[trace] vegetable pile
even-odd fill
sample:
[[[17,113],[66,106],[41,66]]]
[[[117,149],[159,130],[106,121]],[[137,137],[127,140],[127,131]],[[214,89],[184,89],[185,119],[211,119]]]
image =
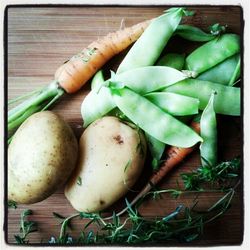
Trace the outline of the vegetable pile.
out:
[[[57,215],[63,221],[59,238],[52,237],[49,243],[121,243],[164,242],[175,239],[188,242],[197,238],[202,231],[200,221],[205,224],[225,213],[229,206],[238,184],[226,182],[239,176],[240,159],[220,164],[217,152],[217,131],[218,115],[241,116],[241,89],[235,86],[240,79],[240,38],[237,34],[227,33],[225,27],[217,24],[210,27],[210,33],[206,33],[197,27],[181,24],[182,18],[195,14],[183,8],[169,8],[163,15],[109,35],[102,39],[92,43],[78,55],[74,56],[57,70],[54,81],[42,90],[33,92],[29,98],[9,111],[8,115],[9,161],[8,189],[10,204],[21,203],[33,203],[45,199],[55,191],[58,185],[63,185],[68,179],[65,189],[65,196],[78,213],[67,218]],[[148,194],[170,193],[176,197],[187,192],[208,192],[212,190],[226,194],[207,210],[196,212],[191,208],[179,206],[172,213],[161,219],[148,220],[140,216],[137,209]],[[35,113],[47,109],[65,93],[74,93],[92,77],[91,90],[82,102],[81,111],[85,131],[81,137],[78,150],[73,133],[63,121],[52,122],[53,114],[43,112]],[[179,189],[150,191],[167,173],[195,149],[199,144],[201,166],[194,173],[183,173],[184,190]],[[126,200],[126,208],[108,217],[102,217],[99,212],[109,207],[131,190],[143,171],[147,152],[150,153],[152,175],[147,183],[132,201]],[[100,235],[92,233],[84,234],[76,241],[66,234],[67,226],[71,218],[78,217],[91,219],[85,228],[95,221],[106,233]],[[164,53],[172,36],[178,36],[191,42],[203,42],[188,55],[173,53]],[[105,78],[106,74],[101,68],[108,60],[129,46],[135,42],[120,64],[116,72],[111,71],[109,78]],[[19,197],[19,193],[21,170],[28,174],[29,178],[22,180],[22,184],[26,189],[26,197]],[[19,243],[25,243],[29,230],[22,228],[23,236],[14,236]],[[217,187],[212,189],[203,188],[203,183],[217,182]],[[32,138],[25,140],[31,130],[39,134],[37,141]],[[54,156],[41,160],[46,150]],[[37,127],[31,124],[37,118],[42,120]],[[122,222],[120,216],[127,211],[129,216]],[[22,221],[31,212],[23,214]],[[132,225],[128,230],[127,221]],[[30,223],[33,231],[35,223]],[[23,153],[29,148],[29,154]],[[42,119],[47,114],[49,119]],[[22,99],[18,98],[9,104]],[[39,168],[39,174],[34,172]],[[51,173],[51,166],[55,172]],[[106,222],[109,218],[113,222]],[[24,158],[19,160],[22,154]],[[42,190],[43,195],[38,194]]]
[[[201,141],[201,156],[203,164],[216,165],[216,114],[240,116],[240,88],[232,87],[238,79],[240,71],[239,65],[240,39],[236,34],[218,34],[214,36],[206,36],[209,41],[197,48],[184,59],[182,55],[168,54],[161,57],[162,52],[168,41],[175,33],[191,40],[202,40],[204,33],[197,28],[185,25],[177,29],[182,17],[186,12],[181,8],[173,8],[153,21],[127,54],[118,68],[116,73],[112,72],[111,77],[106,80],[102,77],[102,72],[98,72],[92,83],[92,90],[83,101],[81,109],[85,127],[97,119],[107,114],[113,109],[117,107],[127,119],[135,124],[146,133],[151,152],[154,162],[158,162],[162,155],[165,144],[183,148],[191,147]],[[203,110],[201,117],[201,132],[200,136],[191,129],[182,121],[183,117],[197,114]],[[220,69],[230,64],[228,75]],[[162,21],[167,25],[168,29],[161,29]],[[214,83],[215,71],[217,77]],[[232,63],[235,67],[231,70]],[[170,67],[174,65],[178,69]],[[153,35],[159,33],[159,36]]]

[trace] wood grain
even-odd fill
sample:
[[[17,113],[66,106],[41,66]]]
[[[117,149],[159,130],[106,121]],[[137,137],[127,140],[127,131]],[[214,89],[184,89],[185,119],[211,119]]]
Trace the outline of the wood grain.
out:
[[[8,43],[8,99],[13,98],[45,85],[50,82],[56,69],[67,59],[81,50],[94,40],[125,25],[126,27],[144,20],[149,19],[161,14],[166,7],[98,7],[81,6],[83,7],[24,7],[20,8],[10,7],[8,11],[8,29],[7,33]],[[31,208],[35,214],[29,217],[38,222],[39,231],[29,237],[31,243],[47,242],[51,236],[59,236],[59,223],[52,215],[54,211],[66,216],[70,215],[75,212],[63,195],[63,188],[59,188],[57,192],[42,202],[29,206],[21,205],[15,210],[9,209],[7,218],[7,243],[14,243],[14,234],[19,233],[19,225],[20,213],[26,208]],[[242,192],[239,190],[230,209],[224,216],[205,228],[204,235],[191,245],[223,245],[240,244],[243,236],[242,221],[243,212],[242,203]],[[216,22],[228,25],[228,30],[240,34],[241,26],[241,12],[239,7],[228,7],[224,6],[218,7],[201,7],[189,7],[196,10],[196,16],[183,19],[185,23],[189,23],[205,29],[210,25]],[[232,158],[241,154],[242,142],[242,137],[240,129],[240,119],[225,117],[220,117],[219,130],[219,144],[220,160]],[[54,106],[53,111],[59,114],[70,124],[78,138],[82,132],[82,121],[80,113],[80,106],[83,99],[90,89],[88,84],[76,94],[64,97],[59,103]],[[175,200],[165,194],[162,200],[156,201],[149,200],[144,203],[140,211],[144,216],[164,216],[179,204],[192,204],[194,196],[183,196]],[[192,154],[162,181],[158,188],[172,188],[176,186],[176,181],[181,173],[194,169],[200,164],[198,151]],[[166,50],[176,52],[187,52],[194,48],[188,41],[183,47],[183,40],[176,38],[170,41]],[[215,194],[208,194],[200,197],[200,205],[206,207],[219,196]],[[73,223],[74,228],[70,233],[76,237],[84,226],[85,221],[75,219]],[[122,58],[124,53],[109,62],[105,67],[109,69],[115,69]],[[145,179],[147,175],[145,170],[145,175],[140,178]],[[125,203],[121,200],[120,207]]]

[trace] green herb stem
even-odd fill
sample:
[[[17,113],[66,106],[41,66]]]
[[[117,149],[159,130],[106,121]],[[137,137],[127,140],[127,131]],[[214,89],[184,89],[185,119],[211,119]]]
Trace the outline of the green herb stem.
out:
[[[69,221],[74,218],[79,216],[79,213],[75,214],[74,214],[68,217],[64,220],[63,221],[61,226],[59,238],[63,238],[65,235],[66,228]]]

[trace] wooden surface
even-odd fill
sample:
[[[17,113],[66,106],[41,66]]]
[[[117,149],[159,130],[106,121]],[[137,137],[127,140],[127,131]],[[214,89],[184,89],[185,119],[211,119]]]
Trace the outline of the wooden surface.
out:
[[[161,14],[166,7],[82,7],[47,8],[43,7],[35,8],[8,8],[8,98],[13,98],[45,85],[50,82],[56,69],[64,62],[94,40],[120,28],[134,24]],[[67,217],[75,212],[64,196],[62,187],[56,193],[42,202],[32,205],[20,205],[16,210],[10,209],[7,218],[7,236],[9,244],[14,242],[14,234],[18,233],[20,214],[26,208],[33,209],[34,215],[30,218],[38,222],[39,231],[29,237],[31,243],[47,242],[51,236],[59,236],[59,225],[57,220],[52,216],[52,212],[57,212]],[[198,245],[231,244],[240,244],[242,237],[242,213],[241,194],[239,190],[229,211],[224,216],[205,228],[204,235],[192,244]],[[185,18],[184,22],[194,24],[205,29],[210,25],[216,22],[228,25],[230,31],[240,34],[240,9],[236,7],[189,7],[197,11],[194,17]],[[219,157],[221,161],[241,154],[241,142],[240,119],[225,117],[220,117],[219,124]],[[76,94],[64,97],[52,110],[61,115],[71,126],[78,138],[82,132],[82,121],[80,113],[80,105],[89,88],[88,84]],[[140,211],[145,216],[162,216],[173,210],[179,204],[191,204],[194,197],[188,196],[181,197],[176,200],[165,194],[162,200],[156,201],[147,200]],[[196,168],[199,164],[199,155],[196,151],[166,177],[160,184],[158,188],[174,188],[181,172],[189,171]],[[189,51],[191,47],[189,43],[176,38],[171,40],[168,47],[168,51],[180,52]],[[200,206],[206,207],[219,196],[215,194],[207,194],[200,197]],[[74,229],[70,233],[75,237],[84,226],[85,221],[73,220]],[[123,55],[119,55],[110,62],[106,67],[115,69]],[[120,206],[124,205],[122,200]]]

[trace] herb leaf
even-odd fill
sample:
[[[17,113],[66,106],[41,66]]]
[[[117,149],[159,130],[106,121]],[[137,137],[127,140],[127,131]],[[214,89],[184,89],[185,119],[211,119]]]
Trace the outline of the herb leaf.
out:
[[[224,181],[235,179],[238,175],[240,164],[240,160],[237,158],[231,161],[223,162],[212,168],[207,168],[201,167],[190,173],[182,173],[185,190],[177,189],[154,190],[149,192],[136,203],[134,207],[125,198],[128,214],[127,218],[121,217],[114,212],[109,221],[102,217],[100,213],[86,213],[82,212],[66,217],[54,212],[53,215],[61,220],[61,228],[59,238],[51,237],[48,243],[53,244],[125,244],[141,244],[146,242],[151,243],[165,243],[174,241],[181,242],[190,242],[198,238],[203,232],[204,226],[221,216],[228,210],[235,194],[235,190],[240,182],[233,186],[225,189]],[[179,205],[173,211],[161,218],[156,217],[150,218],[143,217],[139,214],[138,207],[148,195],[158,196],[164,193],[168,193],[172,196],[177,197],[185,193],[191,193],[198,194],[205,192],[215,192],[224,194],[208,208],[202,210],[197,208],[198,199],[194,199],[194,204],[190,206]],[[21,216],[20,229],[20,234],[14,236],[17,244],[27,244],[28,240],[26,238],[29,233],[36,231],[36,223],[27,220],[27,216],[32,214],[32,210],[24,210]],[[85,223],[84,231],[81,232],[78,238],[73,238],[67,232],[72,219],[76,217],[82,219]],[[218,182],[218,189],[204,189],[202,185],[212,181]],[[94,222],[98,230],[89,230],[89,226]]]
[[[231,181],[236,178],[239,174],[240,164],[241,163],[240,158],[236,158],[230,161],[221,162],[221,163],[215,166],[201,166],[193,172],[181,174],[181,177],[184,183],[185,189],[188,190],[202,190],[203,188],[202,186],[207,183],[212,183],[213,185],[217,184],[218,185],[222,188],[223,187],[227,184],[227,181]]]
[[[60,219],[64,219],[66,218],[58,213],[54,212],[53,211],[53,216],[56,218]]]
[[[8,208],[12,208],[16,209],[17,207],[17,203],[16,202],[12,200],[8,200]]]
[[[124,174],[126,172],[128,168],[131,164],[131,159],[129,160],[128,161],[124,168]]]
[[[91,213],[82,213],[75,215],[88,220],[85,227],[85,231],[80,234],[79,238],[74,239],[64,232],[58,239],[54,238],[48,242],[51,243],[70,244],[74,243],[89,244],[138,244],[147,242],[154,243],[163,243],[170,242],[174,240],[180,242],[190,242],[198,238],[203,232],[205,224],[209,223],[225,213],[229,207],[235,193],[234,188],[230,188],[226,193],[213,204],[210,208],[203,210],[195,210],[196,202],[192,207],[187,207],[180,205],[173,211],[162,218],[146,218],[141,216],[136,208],[132,208],[130,203],[126,200],[129,216],[124,219],[114,213],[111,220],[107,223],[99,214]],[[95,221],[98,228],[97,234],[93,230],[87,231],[87,227]],[[161,190],[157,192],[162,192],[165,190]]]
[[[79,176],[78,175],[77,181],[77,185],[81,186],[82,184],[82,178]]]
[[[36,222],[31,221],[27,220],[27,216],[32,215],[32,210],[26,209],[28,210],[24,210],[21,215],[20,226],[20,231],[21,235],[14,235],[14,237],[16,241],[17,244],[26,244],[30,241],[26,240],[26,239],[29,234],[33,232],[37,231],[37,226]]]

